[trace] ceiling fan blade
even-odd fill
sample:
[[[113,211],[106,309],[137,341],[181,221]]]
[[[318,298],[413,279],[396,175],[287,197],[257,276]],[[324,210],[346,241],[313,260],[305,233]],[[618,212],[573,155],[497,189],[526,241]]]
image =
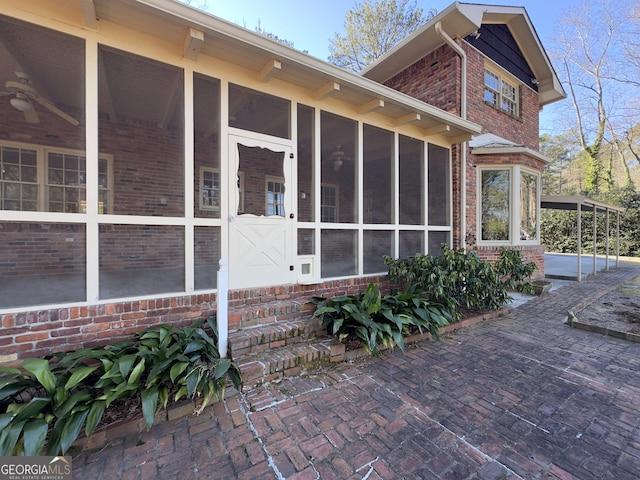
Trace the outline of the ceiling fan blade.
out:
[[[79,125],[79,121],[69,115],[54,105],[53,103],[37,94],[34,98],[38,103],[59,116],[70,123],[76,126]]]
[[[23,112],[25,119],[28,123],[32,123],[36,124],[40,122],[37,112],[36,111],[34,107],[30,109]]]

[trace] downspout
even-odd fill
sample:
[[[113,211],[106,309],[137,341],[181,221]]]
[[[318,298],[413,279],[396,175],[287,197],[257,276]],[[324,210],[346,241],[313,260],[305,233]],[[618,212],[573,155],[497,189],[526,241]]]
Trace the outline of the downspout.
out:
[[[467,120],[467,56],[465,51],[446,33],[442,30],[442,26],[439,20],[435,25],[435,32],[461,57],[461,118]],[[460,217],[460,237],[461,247],[466,251],[466,174],[467,152],[467,142],[461,142],[461,181],[461,194],[460,206],[461,210]]]

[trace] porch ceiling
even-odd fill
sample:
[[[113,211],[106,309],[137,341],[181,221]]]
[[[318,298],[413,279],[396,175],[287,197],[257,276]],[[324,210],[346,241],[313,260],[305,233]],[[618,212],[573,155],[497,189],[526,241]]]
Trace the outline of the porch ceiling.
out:
[[[203,33],[204,37],[198,54],[216,58],[255,72],[257,78],[267,65],[279,62],[279,66],[268,76],[307,89],[317,98],[330,96],[353,106],[354,114],[373,109],[389,118],[389,124],[409,123],[425,130],[425,134],[441,134],[454,143],[468,139],[481,131],[478,125],[386,87],[376,82],[351,73],[308,55],[275,42],[253,32],[173,0],[78,0],[75,13],[78,18],[84,18],[85,27],[99,29],[102,21],[124,26],[175,45],[178,53],[182,52],[190,29]],[[29,74],[36,79],[38,88],[44,91],[52,90],[52,101],[78,108],[78,89],[84,78],[81,73],[77,76],[79,85],[69,85],[57,79],[56,70],[61,71],[59,79],[66,79],[71,65],[53,65],[53,60],[46,58],[35,59],[29,67]],[[0,82],[15,80],[13,72],[20,66],[16,59],[17,53],[8,51],[0,46]],[[35,46],[37,37],[28,37],[20,41],[20,56],[27,57],[31,41]],[[138,117],[152,120],[152,109],[165,110],[149,103],[149,112],[138,112]],[[68,0],[50,0],[66,10],[70,9]],[[138,99],[136,108],[145,103]]]
[[[567,210],[571,210],[575,211],[580,205],[581,210],[587,212],[591,211],[595,208],[597,212],[603,212],[610,211],[622,213],[625,213],[625,208],[590,199],[584,196],[572,196],[550,195],[541,195],[541,207],[546,209]]]

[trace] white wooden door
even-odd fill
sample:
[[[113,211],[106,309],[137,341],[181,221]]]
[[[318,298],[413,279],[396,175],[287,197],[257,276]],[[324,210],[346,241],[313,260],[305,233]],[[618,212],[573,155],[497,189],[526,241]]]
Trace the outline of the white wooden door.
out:
[[[292,152],[290,146],[237,136],[229,136],[229,186],[237,185],[235,189],[230,188],[229,211],[229,286],[234,289],[283,284],[292,282],[294,278],[293,265],[292,237],[294,217],[292,209],[292,198],[293,190],[291,186]]]

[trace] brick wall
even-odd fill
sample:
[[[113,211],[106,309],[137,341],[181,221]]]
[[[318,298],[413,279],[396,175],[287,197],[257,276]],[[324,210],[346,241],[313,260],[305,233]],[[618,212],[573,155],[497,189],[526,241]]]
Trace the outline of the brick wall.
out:
[[[98,305],[60,308],[0,315],[3,334],[0,338],[0,363],[9,363],[29,357],[40,357],[57,352],[108,344],[130,337],[150,326],[167,323],[177,326],[188,325],[198,318],[216,315],[216,294],[210,293],[134,301],[116,302]],[[305,306],[313,296],[329,297],[348,294],[355,294],[365,290],[370,281],[378,284],[385,293],[391,289],[384,277],[370,276],[359,278],[338,280],[312,285],[287,285],[230,291],[229,296],[229,329],[232,331],[240,327],[240,314],[236,313],[241,308],[263,305],[273,301],[281,302],[294,301]],[[313,308],[308,304],[303,310],[310,315]],[[265,322],[272,323],[273,319],[264,318]]]

